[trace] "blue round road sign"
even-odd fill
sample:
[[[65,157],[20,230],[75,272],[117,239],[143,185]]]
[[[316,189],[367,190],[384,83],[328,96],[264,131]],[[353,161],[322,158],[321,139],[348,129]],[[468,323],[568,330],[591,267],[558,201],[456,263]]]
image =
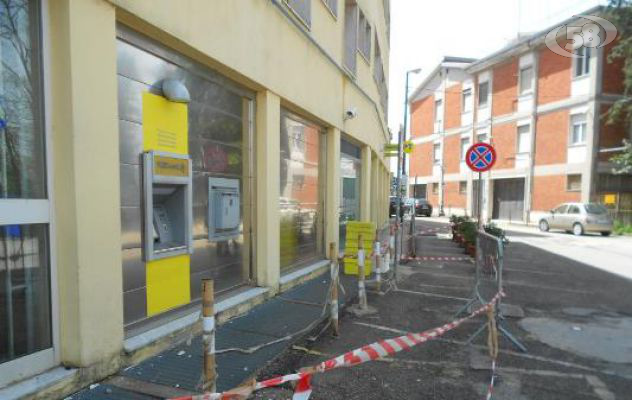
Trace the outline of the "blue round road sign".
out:
[[[486,143],[476,143],[467,150],[465,158],[466,159],[466,163],[471,170],[475,172],[485,172],[492,168],[496,160],[496,153],[494,148],[490,145]]]

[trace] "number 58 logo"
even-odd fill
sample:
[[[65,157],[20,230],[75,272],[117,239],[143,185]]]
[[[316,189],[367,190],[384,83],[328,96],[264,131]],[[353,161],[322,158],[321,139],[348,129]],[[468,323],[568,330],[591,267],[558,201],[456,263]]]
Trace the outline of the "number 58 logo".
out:
[[[562,56],[572,58],[579,58],[580,56],[573,52],[581,47],[592,48],[599,48],[605,46],[613,41],[617,35],[617,30],[614,24],[604,18],[588,15],[580,15],[579,17],[590,21],[582,25],[578,26],[564,25],[551,30],[546,36],[545,43],[548,48],[555,53]],[[564,28],[566,31],[565,39],[572,41],[567,43],[563,49],[557,41],[558,34]]]

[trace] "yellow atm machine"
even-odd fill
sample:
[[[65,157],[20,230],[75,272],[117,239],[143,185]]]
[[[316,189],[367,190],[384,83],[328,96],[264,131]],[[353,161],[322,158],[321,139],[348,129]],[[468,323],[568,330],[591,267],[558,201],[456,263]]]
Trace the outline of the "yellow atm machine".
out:
[[[192,169],[191,160],[188,154],[188,138],[187,103],[171,101],[164,97],[147,92],[143,94],[143,255],[145,263],[147,292],[147,315],[151,316],[190,302],[190,255],[193,251],[192,230]]]

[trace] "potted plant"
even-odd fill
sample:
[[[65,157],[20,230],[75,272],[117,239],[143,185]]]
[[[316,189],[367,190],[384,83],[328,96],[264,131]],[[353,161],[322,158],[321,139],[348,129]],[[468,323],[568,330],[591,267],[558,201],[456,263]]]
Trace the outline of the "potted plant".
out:
[[[493,223],[491,223],[484,226],[484,231],[489,234],[493,236],[495,236],[501,239],[502,243],[505,244],[509,243],[508,239],[506,237],[504,230],[499,227]]]
[[[465,247],[467,254],[474,256],[476,250],[475,246],[476,242],[477,227],[475,223],[471,221],[465,221],[462,225],[461,231],[463,236]]]

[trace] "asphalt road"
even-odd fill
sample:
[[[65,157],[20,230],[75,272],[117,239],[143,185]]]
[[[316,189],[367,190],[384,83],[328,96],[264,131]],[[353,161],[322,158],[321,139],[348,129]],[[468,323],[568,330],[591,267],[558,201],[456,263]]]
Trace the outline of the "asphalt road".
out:
[[[583,248],[582,243],[603,238],[561,238],[558,244],[555,239],[515,235],[505,254],[505,302],[524,310],[524,318],[505,318],[505,327],[527,346],[528,353],[520,352],[501,336],[498,374],[493,399],[530,399],[608,400],[629,398],[632,391],[632,309],[632,282],[598,268],[527,244],[527,240],[549,241],[560,247],[565,242],[583,241],[568,245]],[[437,339],[383,361],[377,361],[314,376],[313,399],[484,399],[490,379],[490,363],[485,334],[469,345],[465,342],[485,320],[480,316]],[[418,332],[448,323],[470,295],[474,276],[472,264],[466,261],[423,261],[402,266],[398,290],[382,295],[369,292],[369,304],[377,309],[377,314],[360,317],[347,313],[341,317],[341,335],[338,339],[324,333],[316,342],[306,342],[283,354],[259,374],[259,378],[289,373],[347,351],[386,338],[397,336],[402,332]],[[453,241],[426,234],[417,238],[418,255],[446,255],[463,254]],[[291,387],[282,387],[257,393],[257,399],[291,399]],[[421,219],[417,229],[427,231],[437,228],[447,232],[447,226]]]

